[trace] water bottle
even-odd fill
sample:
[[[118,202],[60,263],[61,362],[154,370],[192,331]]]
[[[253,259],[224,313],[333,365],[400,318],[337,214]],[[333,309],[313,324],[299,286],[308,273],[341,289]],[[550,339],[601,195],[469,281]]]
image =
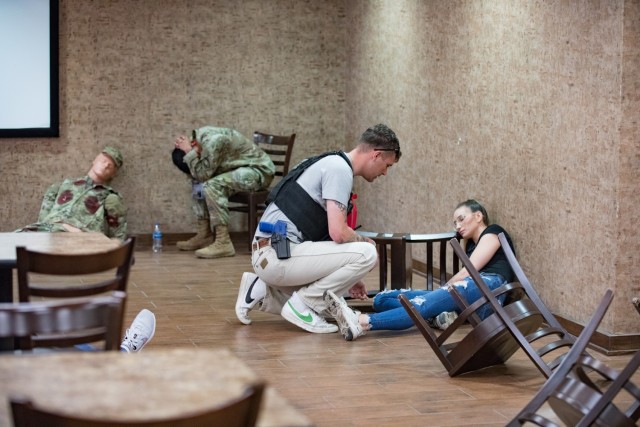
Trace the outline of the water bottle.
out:
[[[153,240],[152,247],[153,252],[156,253],[162,252],[162,233],[160,229],[159,223],[155,223],[153,232],[152,236]]]

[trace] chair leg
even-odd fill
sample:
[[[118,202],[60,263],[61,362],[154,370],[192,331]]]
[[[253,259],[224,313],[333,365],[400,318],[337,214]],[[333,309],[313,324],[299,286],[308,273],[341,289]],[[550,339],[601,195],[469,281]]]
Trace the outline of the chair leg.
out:
[[[379,291],[381,292],[386,289],[387,281],[387,247],[385,243],[381,243],[383,244],[378,244],[379,258]]]

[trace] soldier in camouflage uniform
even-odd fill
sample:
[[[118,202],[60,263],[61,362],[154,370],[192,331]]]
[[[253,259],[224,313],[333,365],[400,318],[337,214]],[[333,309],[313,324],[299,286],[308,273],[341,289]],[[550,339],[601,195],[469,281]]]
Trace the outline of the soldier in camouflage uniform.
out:
[[[183,160],[188,167],[192,178],[202,184],[201,199],[194,198],[193,208],[198,220],[198,233],[190,239],[176,244],[180,250],[196,250],[195,255],[200,258],[214,258],[234,256],[235,252],[228,233],[229,213],[228,198],[239,191],[255,191],[268,188],[275,174],[275,167],[270,157],[249,139],[234,129],[206,126],[193,131],[191,139],[184,135],[175,139],[175,148],[185,153]]]
[[[47,191],[43,200],[37,222],[15,231],[18,232],[28,231],[47,232],[100,232],[107,236],[124,240],[127,232],[126,207],[123,198],[119,193],[108,185],[123,163],[122,154],[115,148],[106,146],[94,160],[91,168],[86,176],[73,179],[66,179],[59,183],[53,184]]]

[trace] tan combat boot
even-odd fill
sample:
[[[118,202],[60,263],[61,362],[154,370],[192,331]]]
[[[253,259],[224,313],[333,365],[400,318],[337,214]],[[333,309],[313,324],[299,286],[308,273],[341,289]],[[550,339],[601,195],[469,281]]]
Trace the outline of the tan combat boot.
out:
[[[230,257],[235,255],[235,250],[229,235],[227,226],[215,226],[215,241],[210,245],[204,248],[197,250],[195,253],[198,258],[208,258],[206,259],[225,257]]]
[[[203,248],[209,245],[213,242],[213,234],[210,228],[210,223],[208,219],[199,219],[197,227],[197,234],[189,239],[189,240],[177,242],[176,246],[177,246],[179,250],[187,251],[191,251]]]

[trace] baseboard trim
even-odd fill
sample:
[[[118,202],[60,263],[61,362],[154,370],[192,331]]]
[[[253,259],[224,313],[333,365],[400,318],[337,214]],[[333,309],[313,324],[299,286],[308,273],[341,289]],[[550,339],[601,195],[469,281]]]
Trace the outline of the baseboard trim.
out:
[[[640,334],[612,334],[596,331],[592,337],[590,343],[590,347],[598,351],[607,355],[619,355],[633,353],[640,350]],[[570,333],[575,336],[579,335],[585,327],[581,324],[554,314],[562,326]]]

